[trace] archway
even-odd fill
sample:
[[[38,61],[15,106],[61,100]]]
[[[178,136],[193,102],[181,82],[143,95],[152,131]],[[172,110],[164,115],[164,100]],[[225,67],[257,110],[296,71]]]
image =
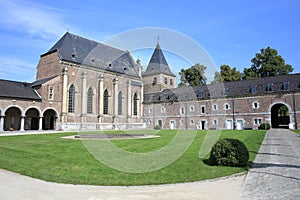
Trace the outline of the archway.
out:
[[[55,130],[56,126],[57,113],[53,109],[49,109],[45,111],[43,115],[43,124],[42,129],[45,130]]]
[[[26,117],[25,120],[25,130],[38,130],[39,128],[39,111],[35,108],[30,108],[30,109],[26,111],[25,116]]]
[[[287,106],[281,103],[279,103],[274,105],[273,105],[271,109],[271,122],[272,128],[289,128],[290,118],[289,114],[289,110]]]
[[[20,130],[21,126],[21,110],[19,108],[15,107],[10,107],[5,111],[4,124],[4,129],[5,131],[9,130],[13,131],[14,130]]]

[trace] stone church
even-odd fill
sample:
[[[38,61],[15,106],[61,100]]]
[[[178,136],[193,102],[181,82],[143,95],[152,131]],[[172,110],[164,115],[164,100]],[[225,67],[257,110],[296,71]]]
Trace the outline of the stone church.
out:
[[[300,119],[300,74],[296,74],[233,82],[212,84],[204,86],[192,87],[176,87],[176,77],[170,68],[158,42],[146,69],[142,71],[139,59],[135,62],[129,51],[125,51],[66,32],[50,50],[41,56],[37,67],[36,80],[32,83],[28,83],[6,80],[0,80],[0,132],[6,131],[47,130],[91,130],[114,129],[152,129],[158,125],[164,129],[256,129],[263,123],[270,123],[273,128],[283,127],[297,130]]]

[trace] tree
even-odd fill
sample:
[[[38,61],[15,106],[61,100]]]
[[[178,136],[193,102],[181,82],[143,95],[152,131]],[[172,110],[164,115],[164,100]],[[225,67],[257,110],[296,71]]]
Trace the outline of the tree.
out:
[[[216,72],[215,75],[213,83],[214,82],[226,82],[237,81],[242,79],[242,74],[238,71],[236,67],[231,68],[229,65],[221,65],[220,68],[220,72]]]
[[[205,72],[206,68],[204,65],[196,64],[187,69],[181,69],[181,71],[179,73],[180,77],[181,75],[179,86],[185,86],[189,85],[190,86],[194,86],[205,85],[206,83],[207,78],[205,76]]]
[[[260,53],[256,53],[255,57],[251,60],[252,64],[250,68],[245,68],[244,71],[243,78],[245,79],[249,79],[261,77],[265,77],[281,75],[286,75],[293,71],[293,67],[290,65],[285,63],[285,61],[279,54],[278,56],[278,51],[269,47],[265,48],[267,49],[262,49],[261,48]]]
[[[210,83],[218,83],[223,82],[223,81],[222,77],[221,72],[216,71],[214,75],[214,80]]]

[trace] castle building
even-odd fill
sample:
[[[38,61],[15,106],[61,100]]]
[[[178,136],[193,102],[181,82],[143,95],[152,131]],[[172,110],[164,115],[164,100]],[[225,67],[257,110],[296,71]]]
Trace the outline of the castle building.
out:
[[[99,43],[67,32],[49,51],[41,55],[37,68],[36,81],[32,83],[28,83],[6,80],[0,80],[0,132],[17,130],[21,131],[32,130],[91,130],[114,129],[139,129],[146,128],[151,129],[158,125],[165,129],[256,129],[263,123],[270,123],[273,128],[282,127],[286,128],[297,129],[300,122],[300,74],[295,74],[257,79],[213,84],[194,87],[182,87],[176,88],[176,77],[170,68],[158,42],[146,69],[143,73],[139,62],[135,62],[129,52]]]

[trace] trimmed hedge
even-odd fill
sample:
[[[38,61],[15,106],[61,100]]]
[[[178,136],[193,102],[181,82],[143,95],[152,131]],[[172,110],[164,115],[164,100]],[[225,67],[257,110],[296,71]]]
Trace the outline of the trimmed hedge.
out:
[[[160,130],[161,128],[161,126],[159,125],[157,125],[153,128],[156,130]]]
[[[269,130],[271,127],[272,126],[268,123],[264,123],[260,124],[261,125],[257,128],[260,130]]]
[[[248,165],[249,156],[249,152],[247,148],[244,143],[239,140],[226,138],[227,139],[221,139],[216,142],[212,148],[210,155],[209,161],[211,165],[229,166],[236,167],[244,167]]]

